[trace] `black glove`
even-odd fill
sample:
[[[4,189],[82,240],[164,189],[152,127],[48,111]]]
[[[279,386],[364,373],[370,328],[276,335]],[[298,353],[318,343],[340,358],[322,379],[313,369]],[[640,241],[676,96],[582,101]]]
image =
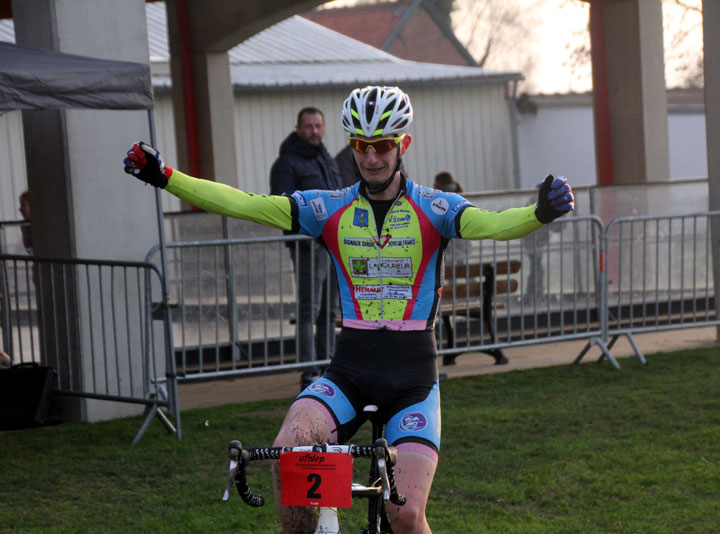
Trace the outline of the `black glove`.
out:
[[[130,174],[143,181],[156,187],[165,188],[172,173],[173,169],[163,163],[160,153],[154,148],[143,142],[136,142],[127,153],[128,157],[124,159],[124,169],[126,173]]]
[[[565,177],[561,176],[556,178],[549,174],[538,187],[538,201],[535,208],[535,214],[540,223],[547,224],[574,209],[574,197],[572,190]]]

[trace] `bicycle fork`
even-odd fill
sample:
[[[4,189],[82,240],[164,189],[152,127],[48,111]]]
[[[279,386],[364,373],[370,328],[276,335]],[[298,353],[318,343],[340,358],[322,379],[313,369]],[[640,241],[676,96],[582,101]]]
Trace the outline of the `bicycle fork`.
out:
[[[392,534],[384,505],[384,501],[380,498],[370,500],[368,510],[368,528],[361,531],[361,534],[380,534],[384,533]],[[370,419],[372,426],[372,443],[383,437],[383,424],[375,417],[378,407],[374,405],[369,405],[364,407],[364,411],[370,414]],[[374,461],[370,464],[369,479],[369,485],[371,486],[375,484],[380,476],[378,462]]]

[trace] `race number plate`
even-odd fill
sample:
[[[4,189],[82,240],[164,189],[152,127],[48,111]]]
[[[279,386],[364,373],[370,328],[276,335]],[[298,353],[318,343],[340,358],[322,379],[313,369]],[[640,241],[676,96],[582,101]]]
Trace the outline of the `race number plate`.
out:
[[[346,454],[336,453],[308,452],[290,452],[281,455],[280,462],[282,486],[281,501],[282,505],[299,506],[329,507],[350,508],[352,503],[352,457]]]

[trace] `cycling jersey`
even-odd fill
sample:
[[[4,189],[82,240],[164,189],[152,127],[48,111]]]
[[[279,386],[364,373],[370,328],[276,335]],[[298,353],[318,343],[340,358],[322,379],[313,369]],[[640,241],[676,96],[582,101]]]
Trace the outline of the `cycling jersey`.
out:
[[[228,216],[249,220],[314,237],[322,237],[335,265],[340,293],[343,326],[358,329],[421,330],[432,329],[440,296],[443,272],[443,253],[449,240],[454,238],[507,240],[525,236],[541,226],[534,213],[534,206],[491,212],[475,208],[462,196],[421,186],[404,177],[400,191],[382,224],[382,233],[378,234],[370,201],[365,195],[362,181],[349,188],[331,191],[321,190],[298,191],[287,197],[249,194],[218,183],[194,179],[174,169],[166,190],[201,208]]]

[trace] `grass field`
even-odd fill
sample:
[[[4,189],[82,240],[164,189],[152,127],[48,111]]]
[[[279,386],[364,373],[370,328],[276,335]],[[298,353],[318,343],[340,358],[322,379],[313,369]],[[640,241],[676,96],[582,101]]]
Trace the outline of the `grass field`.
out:
[[[633,359],[624,360],[622,371],[614,371],[608,363],[555,367],[447,380],[442,383],[443,448],[427,514],[434,534],[475,533],[720,533],[720,349],[712,348],[649,356],[645,368]],[[233,494],[229,503],[220,502],[226,474],[226,442],[235,437],[249,446],[270,445],[289,402],[283,400],[183,411],[183,441],[177,442],[155,421],[137,446],[129,444],[141,421],[137,418],[90,424],[68,424],[26,431],[0,433],[0,532],[104,533],[195,532],[264,534],[280,532],[273,507],[268,464],[250,468],[251,484],[270,501],[263,509],[249,509]],[[360,503],[340,516],[344,534],[355,533],[363,523],[364,511]],[[366,429],[354,442],[369,442]]]

